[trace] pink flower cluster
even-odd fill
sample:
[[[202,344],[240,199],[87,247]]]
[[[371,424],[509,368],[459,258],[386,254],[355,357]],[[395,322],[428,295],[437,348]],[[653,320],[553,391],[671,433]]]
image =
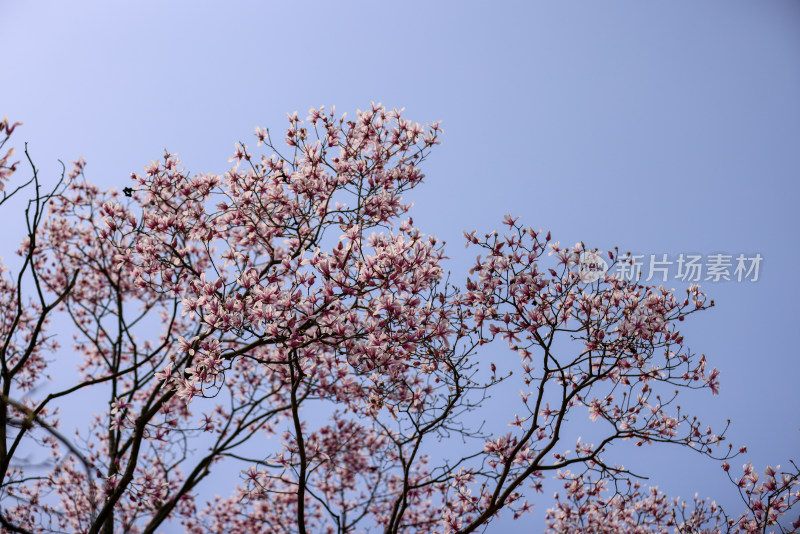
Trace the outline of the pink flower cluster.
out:
[[[761,482],[751,469],[734,482],[745,498],[746,513],[732,523],[720,508],[697,499],[691,508],[636,485],[624,467],[606,462],[607,452],[620,440],[638,444],[677,443],[722,461],[736,456],[731,446],[720,449],[726,430],[712,431],[676,404],[679,389],[719,389],[719,372],[687,349],[678,326],[687,316],[714,306],[695,285],[682,298],[662,287],[644,286],[610,275],[596,280],[577,271],[584,244],[567,248],[507,215],[507,233],[466,233],[467,244],[481,251],[464,285],[451,281],[443,266],[444,244],[415,227],[403,195],[423,182],[420,165],[440,139],[439,124],[422,126],[404,118],[402,112],[374,104],[351,119],[313,108],[305,120],[290,114],[283,155],[267,129],[256,128],[257,144],[269,150],[260,155],[237,143],[226,174],[189,174],[169,151],[122,190],[103,191],[85,180],[86,161],[79,159],[50,193],[41,193],[35,168],[36,194],[27,213],[29,231],[18,250],[23,266],[14,277],[0,266],[0,418],[0,532],[153,533],[172,521],[191,533],[475,532],[505,512],[519,519],[529,512],[547,477],[563,479],[567,494],[548,515],[549,529],[558,532],[695,532],[711,523],[746,532],[774,524],[797,500],[797,473],[768,470]],[[520,387],[520,402],[488,417],[487,427],[475,425],[492,391]],[[74,436],[60,427],[58,410],[73,409],[82,394],[98,400]],[[240,472],[240,484],[204,503],[200,497],[213,470]],[[71,348],[62,351],[48,327],[55,315],[71,326]],[[0,162],[0,185],[18,169],[9,152]],[[61,374],[58,387],[38,387],[55,370]],[[42,469],[34,470],[25,456],[44,457]],[[6,141],[16,126],[3,120],[0,127]],[[582,439],[588,424],[594,440]]]
[[[547,511],[548,533],[617,533],[621,532],[642,533],[698,533],[717,534],[724,533],[751,534],[767,532],[793,532],[800,527],[800,518],[790,526],[788,522],[780,523],[779,518],[800,499],[800,477],[795,466],[791,472],[778,473],[778,468],[767,467],[764,473],[765,480],[757,485],[759,478],[749,463],[743,466],[744,474],[740,479],[730,478],[740,489],[748,510],[738,516],[730,516],[714,502],[702,499],[696,493],[692,501],[670,499],[654,486],[646,490],[637,482],[626,481],[624,491],[617,487],[613,492],[608,480],[596,480],[567,472],[559,475],[564,480],[565,500],[556,493],[557,505]],[[722,466],[727,473],[730,467],[726,461]]]

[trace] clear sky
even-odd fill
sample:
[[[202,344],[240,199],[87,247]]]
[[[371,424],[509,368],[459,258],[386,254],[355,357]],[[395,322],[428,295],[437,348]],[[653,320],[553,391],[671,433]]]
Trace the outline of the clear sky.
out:
[[[551,229],[556,240],[607,249],[615,246],[641,254],[762,255],[758,281],[702,283],[718,306],[691,319],[682,330],[690,346],[722,371],[721,395],[687,396],[687,405],[711,424],[733,419],[729,437],[737,444],[747,444],[756,467],[800,459],[797,328],[800,291],[797,201],[800,191],[800,3],[795,0],[544,2],[118,2],[0,1],[0,114],[26,123],[15,137],[26,140],[46,179],[55,180],[59,158],[69,161],[85,156],[89,179],[104,186],[126,187],[128,176],[169,150],[178,153],[189,171],[224,173],[237,140],[254,145],[253,127],[284,128],[286,112],[333,104],[350,114],[374,101],[406,110],[407,117],[420,122],[443,120],[444,138],[425,165],[426,183],[413,193],[415,223],[447,241],[456,280],[464,276],[475,251],[463,248],[462,229],[497,230],[505,212],[521,216],[526,225]],[[625,460],[670,495],[690,497],[696,491],[736,508],[736,495],[717,464],[676,448],[652,447]],[[538,514],[525,522],[496,524],[489,532],[538,532],[544,526]],[[3,232],[1,255],[8,257],[22,234]],[[547,494],[536,503],[541,514],[551,502]],[[672,280],[665,285],[682,289],[687,283]]]

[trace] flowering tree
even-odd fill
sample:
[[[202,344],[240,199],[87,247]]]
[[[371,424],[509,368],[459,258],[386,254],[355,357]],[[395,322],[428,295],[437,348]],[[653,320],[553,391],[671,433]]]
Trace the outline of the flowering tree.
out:
[[[661,287],[647,287],[612,276],[586,277],[577,268],[585,246],[566,248],[508,216],[505,235],[466,233],[467,244],[482,251],[464,284],[452,282],[442,267],[443,245],[415,228],[401,197],[424,180],[419,165],[439,140],[440,126],[411,123],[398,112],[374,105],[351,121],[314,108],[305,121],[290,115],[283,155],[268,130],[256,129],[257,142],[271,153],[259,156],[237,143],[233,168],[223,176],[186,173],[172,153],[149,165],[123,192],[102,190],[85,180],[83,159],[48,193],[42,193],[37,170],[29,158],[35,192],[26,212],[27,235],[18,251],[21,262],[14,277],[4,267],[0,290],[0,359],[2,363],[0,525],[2,532],[152,533],[171,522],[192,533],[471,532],[484,529],[503,509],[520,518],[549,475],[564,481],[567,496],[548,512],[548,526],[554,532],[763,531],[798,500],[798,469],[779,474],[770,468],[761,485],[751,467],[735,481],[746,497],[746,512],[736,519],[700,499],[690,506],[641,489],[627,469],[604,460],[617,441],[677,443],[722,461],[736,455],[723,434],[705,427],[675,404],[680,388],[718,390],[718,373],[686,348],[677,323],[714,304],[694,285],[682,298]],[[507,413],[510,433],[475,425],[489,392],[515,379],[521,388],[519,403]],[[77,394],[92,394],[99,406],[74,436],[63,434],[57,416]],[[214,468],[241,472],[240,485],[204,504],[197,496]],[[72,329],[72,350],[61,349],[47,327],[55,315],[68,319]],[[0,161],[0,187],[18,170],[10,150]],[[584,419],[594,420],[595,444],[578,438]],[[54,373],[73,378],[65,388],[40,386]],[[513,354],[496,364],[485,360],[506,342]],[[0,123],[3,147],[17,125]],[[441,440],[447,440],[452,454],[441,454]]]

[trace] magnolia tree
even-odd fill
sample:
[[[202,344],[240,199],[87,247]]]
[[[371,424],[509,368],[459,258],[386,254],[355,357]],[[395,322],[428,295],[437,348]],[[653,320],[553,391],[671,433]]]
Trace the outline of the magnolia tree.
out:
[[[584,246],[567,247],[507,216],[504,233],[464,234],[480,253],[467,279],[455,282],[442,268],[443,244],[415,228],[402,195],[423,181],[420,164],[439,141],[440,126],[414,124],[395,112],[375,105],[351,119],[313,108],[305,122],[293,114],[281,149],[267,130],[255,129],[264,156],[236,144],[233,168],[224,175],[187,173],[172,153],[152,163],[122,191],[104,191],[86,181],[82,159],[50,190],[42,190],[37,170],[25,151],[32,178],[11,191],[13,148],[0,161],[4,203],[26,185],[34,189],[25,214],[27,229],[13,273],[3,266],[0,287],[1,438],[0,529],[4,532],[151,533],[169,528],[194,533],[474,532],[504,514],[523,517],[538,499],[546,478],[557,478],[564,488],[546,517],[550,532],[758,532],[794,529],[783,515],[798,499],[798,470],[768,468],[762,479],[748,464],[742,476],[729,475],[745,497],[743,509],[728,513],[708,501],[680,502],[642,487],[625,467],[606,460],[617,442],[680,444],[722,462],[740,454],[723,440],[725,431],[707,428],[675,403],[681,388],[718,390],[718,372],[686,348],[677,324],[714,304],[694,285],[684,295],[578,269]],[[503,430],[480,424],[489,394],[520,390],[518,398],[504,399]],[[239,473],[239,483],[204,503],[214,470]],[[56,333],[72,333],[68,348],[58,346]],[[4,146],[17,124],[1,123]],[[59,410],[70,410],[70,428],[59,424]],[[73,433],[77,412],[86,416]],[[624,261],[611,251],[608,262]]]

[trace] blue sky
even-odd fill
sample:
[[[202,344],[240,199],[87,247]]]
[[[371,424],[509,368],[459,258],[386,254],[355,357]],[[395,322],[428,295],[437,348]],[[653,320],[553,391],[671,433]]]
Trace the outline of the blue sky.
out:
[[[722,394],[687,396],[686,404],[710,423],[732,418],[731,440],[748,445],[756,467],[800,459],[800,415],[796,385],[800,370],[796,340],[799,269],[797,199],[800,193],[800,3],[792,0],[677,2],[407,2],[395,4],[372,2],[26,2],[0,1],[0,32],[4,42],[0,76],[0,113],[26,124],[19,130],[46,179],[55,179],[60,160],[87,159],[87,177],[104,186],[127,186],[128,176],[168,150],[178,153],[189,171],[224,173],[236,140],[253,144],[253,127],[283,128],[286,112],[333,104],[350,114],[374,101],[406,110],[407,117],[420,122],[442,120],[444,138],[425,165],[426,183],[411,195],[417,226],[446,240],[455,278],[464,277],[476,250],[463,248],[462,230],[500,230],[503,214],[519,215],[527,225],[550,229],[562,243],[628,250],[641,254],[762,255],[759,281],[704,284],[717,306],[684,324],[688,344],[722,371]],[[695,491],[736,507],[736,497],[717,464],[676,449],[652,448],[625,459],[670,495],[692,496]],[[490,528],[490,532],[538,532],[543,525],[535,521]],[[8,257],[21,235],[4,233],[0,255]],[[536,506],[542,513],[549,503],[548,495]],[[676,280],[666,286],[681,289],[687,284]]]

